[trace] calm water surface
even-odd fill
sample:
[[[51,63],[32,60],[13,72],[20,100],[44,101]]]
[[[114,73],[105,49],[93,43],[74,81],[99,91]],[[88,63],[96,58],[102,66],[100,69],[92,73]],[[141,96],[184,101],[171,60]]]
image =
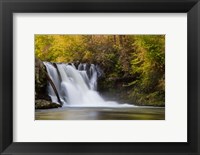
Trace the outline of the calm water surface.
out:
[[[72,107],[68,107],[66,108],[51,109],[45,110],[36,110],[35,113],[35,119],[38,120],[165,120],[165,108],[161,107],[146,107],[120,108],[122,107],[118,108],[96,107]]]

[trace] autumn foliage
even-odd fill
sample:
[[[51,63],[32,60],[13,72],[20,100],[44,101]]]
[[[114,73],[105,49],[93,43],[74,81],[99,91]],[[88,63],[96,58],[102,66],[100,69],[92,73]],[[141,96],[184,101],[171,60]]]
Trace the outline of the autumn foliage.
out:
[[[72,63],[92,63],[97,64],[100,66],[104,73],[99,80],[98,87],[99,92],[109,97],[125,102],[142,105],[148,105],[165,106],[165,35],[35,35],[35,53],[36,57],[43,61]]]

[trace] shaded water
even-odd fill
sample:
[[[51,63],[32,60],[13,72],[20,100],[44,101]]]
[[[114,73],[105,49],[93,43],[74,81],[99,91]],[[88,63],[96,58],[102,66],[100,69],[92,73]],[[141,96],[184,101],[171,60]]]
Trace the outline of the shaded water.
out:
[[[67,108],[52,109],[44,110],[36,110],[35,115],[35,119],[38,120],[165,120],[165,108],[146,107],[122,108],[124,107],[120,108],[98,107],[69,107]]]

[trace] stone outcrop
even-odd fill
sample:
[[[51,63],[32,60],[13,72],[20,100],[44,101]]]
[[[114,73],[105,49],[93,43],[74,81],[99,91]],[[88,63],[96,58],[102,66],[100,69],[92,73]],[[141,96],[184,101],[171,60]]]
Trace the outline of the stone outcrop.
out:
[[[36,109],[40,109],[57,108],[62,106],[56,103],[52,103],[50,98],[47,93],[47,86],[49,79],[50,78],[46,76],[48,75],[46,69],[46,68],[42,61],[36,58],[35,59],[35,107]]]

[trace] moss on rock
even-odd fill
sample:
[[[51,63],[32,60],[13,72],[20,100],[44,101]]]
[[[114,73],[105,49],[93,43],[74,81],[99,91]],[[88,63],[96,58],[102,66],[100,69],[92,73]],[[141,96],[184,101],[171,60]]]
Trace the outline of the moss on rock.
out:
[[[39,99],[35,101],[35,109],[42,109],[57,108],[62,106],[56,103],[53,103],[49,101],[41,99]]]

